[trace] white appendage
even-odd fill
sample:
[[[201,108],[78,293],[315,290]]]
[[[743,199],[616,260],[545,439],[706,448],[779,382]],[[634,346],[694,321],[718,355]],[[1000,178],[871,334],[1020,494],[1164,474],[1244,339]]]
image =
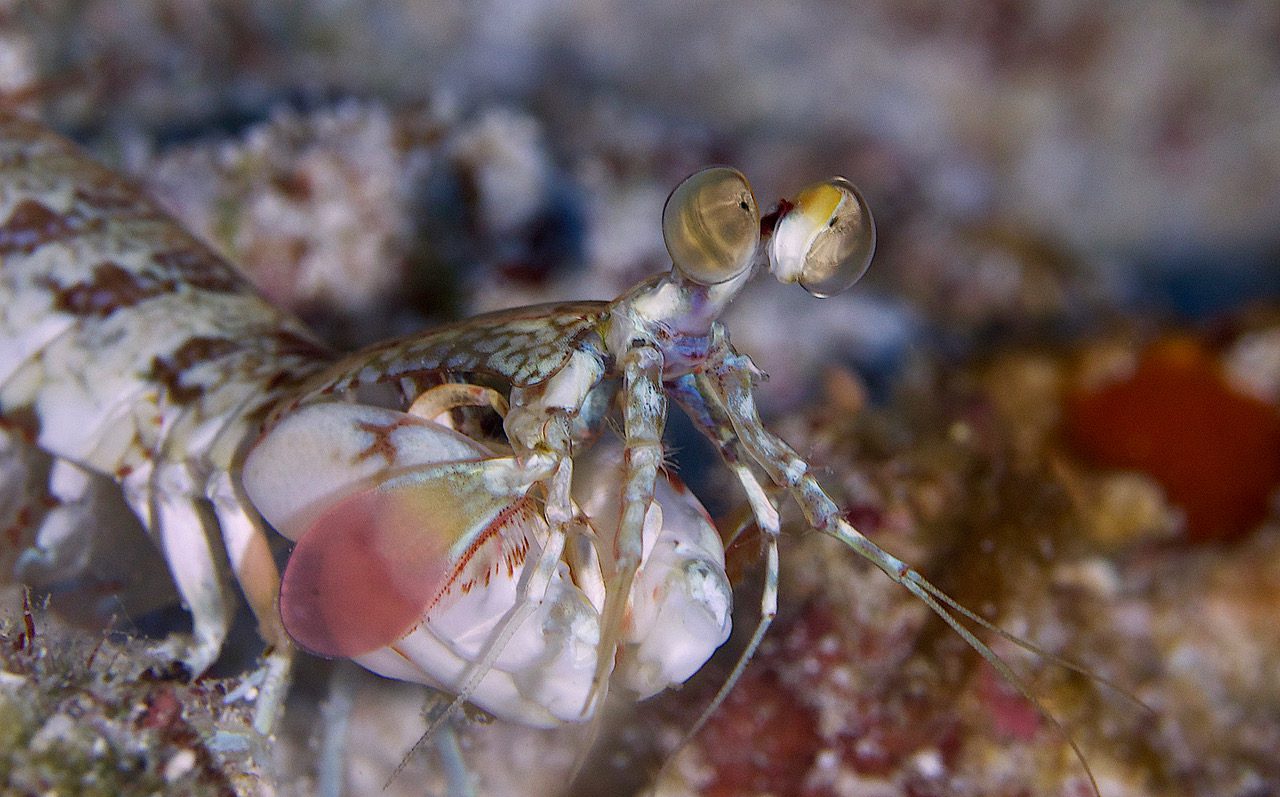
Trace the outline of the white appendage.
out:
[[[547,520],[523,494],[528,484],[492,495],[489,470],[510,471],[516,461],[434,422],[401,412],[362,405],[329,403],[306,406],[283,418],[248,455],[244,469],[245,490],[275,528],[304,546],[316,520],[354,493],[382,482],[393,497],[404,478],[412,484],[414,469],[447,470],[446,480],[426,477],[429,500],[423,507],[422,545],[428,544],[434,513],[463,518],[461,538],[421,571],[421,578],[440,580],[405,631],[352,658],[374,672],[457,692],[500,632],[507,636],[469,693],[470,701],[500,717],[543,727],[585,719],[580,710],[590,691],[600,649],[602,596],[597,554],[572,556],[555,550],[545,586],[528,583],[550,537]],[[687,679],[728,636],[731,599],[718,534],[694,496],[661,478],[644,525],[643,559],[630,597],[617,678],[628,689],[644,697]],[[574,506],[593,526],[568,535],[577,544],[591,540],[599,551],[610,551],[616,534],[623,472],[621,446],[616,442],[598,447],[575,468]],[[505,629],[508,615],[532,594],[521,623]],[[388,542],[375,530],[370,544],[404,544],[400,537]],[[384,597],[370,600],[395,600],[396,593],[388,581]],[[288,623],[291,594],[286,588],[282,602]],[[309,463],[305,474],[296,466],[300,460]]]
[[[634,581],[622,634],[617,668],[612,680],[644,698],[689,679],[727,638],[731,627],[732,594],[724,568],[723,548],[717,532],[699,501],[681,485],[660,476],[655,483],[654,500],[644,518],[642,561]],[[602,550],[611,550],[618,531],[617,498],[621,485],[623,450],[617,440],[600,444],[583,459],[577,471],[575,498],[592,522]]]

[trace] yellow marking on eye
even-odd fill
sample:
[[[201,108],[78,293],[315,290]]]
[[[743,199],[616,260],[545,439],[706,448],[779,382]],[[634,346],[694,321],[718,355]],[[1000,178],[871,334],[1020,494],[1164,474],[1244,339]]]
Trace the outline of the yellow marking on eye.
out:
[[[816,226],[826,225],[834,217],[845,195],[835,186],[828,183],[820,183],[807,188],[796,197],[796,209]]]

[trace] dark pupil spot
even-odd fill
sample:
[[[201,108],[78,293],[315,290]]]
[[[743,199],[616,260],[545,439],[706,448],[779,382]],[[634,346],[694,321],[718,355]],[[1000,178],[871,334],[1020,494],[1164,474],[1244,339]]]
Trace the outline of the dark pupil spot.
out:
[[[739,207],[745,211],[749,210],[749,204],[744,200],[740,200]]]

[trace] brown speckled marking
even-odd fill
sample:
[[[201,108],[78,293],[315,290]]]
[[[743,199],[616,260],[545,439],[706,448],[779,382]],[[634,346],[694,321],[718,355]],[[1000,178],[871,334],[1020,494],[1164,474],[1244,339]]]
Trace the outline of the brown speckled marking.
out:
[[[238,538],[229,541],[233,568],[273,648],[287,659],[290,646],[275,616],[275,567],[253,510],[226,483],[242,448],[256,437],[262,417],[300,382],[333,359],[300,322],[261,299],[240,272],[174,222],[130,183],[85,157],[76,147],[31,121],[0,112],[0,430],[20,442],[125,484],[130,506],[164,550],[194,624],[194,642],[186,662],[198,673],[216,658],[231,614],[221,579],[196,575],[183,580],[180,573],[218,572],[218,527],[192,529],[191,524],[231,522]],[[95,534],[87,519],[85,527],[62,531],[61,539]]]
[[[0,403],[0,432],[14,434],[24,443],[28,445],[35,445],[39,424],[39,420],[30,407],[18,408],[11,409]]]
[[[69,238],[80,233],[85,225],[85,220],[74,215],[57,213],[38,201],[30,199],[25,199],[18,203],[0,229],[0,255],[21,254],[30,254],[42,246]]]
[[[14,515],[14,520],[12,524],[5,529],[4,536],[11,547],[16,547],[22,538],[24,531],[28,529],[32,521],[32,507],[28,504],[23,504]]]
[[[610,306],[604,302],[579,302],[520,308],[473,317],[457,323],[374,346],[345,357],[310,382],[300,394],[306,398],[346,391],[363,384],[441,372],[486,374],[506,379],[516,386],[540,384],[562,369],[573,351],[602,326]]]
[[[212,265],[220,261],[202,260],[199,253],[176,254],[171,252],[154,255],[152,259],[161,268],[132,271],[113,261],[101,262],[92,267],[91,277],[62,287],[51,276],[37,279],[53,292],[55,309],[74,315],[104,317],[118,309],[138,304],[150,298],[194,289],[214,293],[234,293],[242,288],[238,280],[229,278]]]
[[[391,436],[396,429],[409,425],[403,420],[398,420],[390,424],[363,422],[357,423],[356,428],[371,435],[372,439],[369,445],[356,456],[356,463],[380,455],[386,462],[389,467],[397,462],[399,456],[398,449]]]
[[[170,399],[179,404],[188,404],[203,396],[204,386],[184,384],[184,375],[196,365],[217,360],[240,350],[238,342],[225,338],[211,337],[195,337],[187,340],[168,357],[157,356],[152,361],[151,378],[165,387]]]
[[[100,169],[72,191],[76,202],[86,207],[90,207],[118,218],[162,218],[158,212],[143,195],[130,185],[121,181],[109,172]]]
[[[91,280],[79,282],[63,287],[51,283],[49,287],[55,297],[54,309],[74,315],[105,317],[118,309],[135,305],[147,299],[170,291],[173,287],[148,281],[145,277],[132,273],[115,262],[105,261],[93,267]]]
[[[265,333],[271,340],[276,351],[283,355],[292,356],[319,361],[328,360],[331,356],[331,352],[325,347],[317,343],[313,338],[299,334],[295,331],[285,328],[276,328]]]
[[[192,287],[211,292],[234,292],[243,289],[243,277],[225,262],[202,248],[182,248],[154,253],[151,258],[164,274],[170,276],[174,284],[186,284]]]

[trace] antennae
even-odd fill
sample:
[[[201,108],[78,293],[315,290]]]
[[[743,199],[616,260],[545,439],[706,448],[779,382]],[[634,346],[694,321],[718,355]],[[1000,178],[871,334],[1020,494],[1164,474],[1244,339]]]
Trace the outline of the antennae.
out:
[[[1076,741],[1004,660],[948,611],[948,607],[958,607],[957,603],[901,560],[882,549],[845,520],[834,502],[823,490],[811,473],[811,466],[789,445],[765,429],[759,418],[751,390],[752,374],[757,370],[748,358],[739,355],[726,345],[722,351],[718,366],[703,370],[696,379],[699,392],[718,403],[731,421],[742,446],[776,484],[786,489],[799,505],[810,527],[835,538],[875,565],[894,581],[902,585],[925,604],[1018,690],[1021,695],[1047,720],[1068,743],[1087,774],[1094,794],[1101,797],[1096,778]],[[977,616],[960,607],[959,615],[971,619]],[[981,627],[987,625],[978,618]]]
[[[964,617],[975,620],[983,627],[994,627],[957,603],[916,571],[881,549],[841,519],[833,528],[825,531],[848,545],[873,563],[924,603],[1020,693],[1069,745],[1085,771],[1095,797],[1102,797],[1095,775],[1078,743],[1062,724],[1032,692],[1026,682],[988,645],[976,636],[949,612],[947,608],[954,608]],[[1012,634],[997,629],[1002,637],[1015,639]],[[1019,640],[1020,645],[1034,650],[1035,646],[1028,642],[1023,645]],[[1083,669],[1073,665],[1070,669],[1078,671]]]
[[[1129,690],[1112,680],[1095,672],[1076,662],[1053,653],[1031,642],[1009,632],[968,609],[919,575],[914,571],[909,571],[908,578],[914,577],[918,579],[917,583],[940,602],[967,619],[1013,644],[1033,654],[1109,688],[1139,707],[1155,715],[1156,710],[1144,702]]]
[[[1102,797],[1096,778],[1078,743],[1062,724],[1032,692],[1027,684],[998,654],[966,628],[935,599],[933,595],[942,593],[915,571],[909,569],[900,583],[921,600],[1008,681],[1067,742],[1084,769],[1095,797]],[[955,605],[953,600],[946,596],[947,606]]]

